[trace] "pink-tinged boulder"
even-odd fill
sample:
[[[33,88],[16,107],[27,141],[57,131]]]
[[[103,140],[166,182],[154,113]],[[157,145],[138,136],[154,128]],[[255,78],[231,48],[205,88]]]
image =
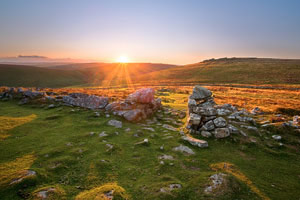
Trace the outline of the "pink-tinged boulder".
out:
[[[132,110],[126,111],[123,115],[124,118],[129,121],[134,121],[136,122],[146,118],[146,114],[142,111],[144,110],[138,109],[134,109]]]
[[[148,104],[153,102],[154,100],[154,96],[155,92],[154,89],[150,88],[144,88],[140,89],[129,95],[126,100],[129,101],[140,103],[148,103]]]

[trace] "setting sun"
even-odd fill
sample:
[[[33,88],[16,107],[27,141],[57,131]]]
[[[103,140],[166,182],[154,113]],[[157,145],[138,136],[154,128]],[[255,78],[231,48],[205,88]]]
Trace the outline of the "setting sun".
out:
[[[116,62],[121,63],[128,63],[129,61],[128,57],[126,56],[119,56],[121,57],[117,58]]]

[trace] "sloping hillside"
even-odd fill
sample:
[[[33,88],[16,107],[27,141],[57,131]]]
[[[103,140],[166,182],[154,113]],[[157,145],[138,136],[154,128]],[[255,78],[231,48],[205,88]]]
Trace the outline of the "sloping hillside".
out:
[[[153,72],[143,76],[139,77],[138,81],[145,82],[149,81],[163,83],[161,82],[170,83],[224,83],[255,84],[300,84],[300,60],[284,59],[272,59],[250,58],[232,58],[228,59],[224,58],[222,59],[214,60],[214,59],[194,64],[176,67],[158,72]]]
[[[10,65],[0,64],[0,86],[12,86],[35,87],[63,87],[67,86],[84,84],[85,80],[82,72],[78,71],[72,71],[58,70],[42,68],[30,66],[16,65]]]
[[[21,65],[14,65],[0,64],[0,86],[9,86],[40,87],[60,87],[84,85],[90,86],[101,85],[107,86],[118,85],[127,85],[132,83],[131,80],[139,76],[152,72],[172,68],[176,65],[144,63],[130,63],[126,64],[112,63],[79,63],[77,64],[73,64],[53,66],[46,68],[37,67]]]

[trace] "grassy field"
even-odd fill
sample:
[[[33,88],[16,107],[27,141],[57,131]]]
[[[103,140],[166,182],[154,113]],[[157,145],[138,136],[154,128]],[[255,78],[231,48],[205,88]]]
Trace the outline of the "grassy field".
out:
[[[266,129],[259,128],[261,134],[244,130],[251,136],[247,138],[237,135],[223,140],[207,139],[210,148],[202,149],[192,146],[182,140],[178,131],[171,131],[163,128],[160,124],[169,124],[179,128],[177,124],[181,121],[166,108],[186,110],[186,98],[191,87],[177,87],[157,93],[162,99],[166,110],[157,114],[158,122],[153,124],[148,121],[138,124],[134,124],[123,121],[123,128],[119,129],[107,126],[108,120],[113,119],[123,120],[113,116],[107,118],[103,112],[99,118],[92,111],[77,108],[63,107],[48,109],[39,105],[18,106],[14,101],[0,102],[0,134],[4,136],[0,142],[0,177],[0,199],[18,199],[34,197],[37,191],[49,187],[55,187],[58,191],[54,199],[78,199],[103,191],[107,188],[112,188],[120,193],[119,198],[140,199],[267,199],[298,199],[300,195],[299,189],[300,185],[299,133],[289,129],[280,129],[273,127]],[[285,91],[237,89],[217,87],[211,87],[217,102],[228,101],[230,96],[237,98],[231,103],[245,105],[250,107],[265,105],[272,96],[276,97],[280,106],[296,108],[299,103],[298,92],[290,93],[288,97],[284,99]],[[220,170],[229,175],[228,182],[216,195],[208,195],[203,192],[205,188],[209,183],[209,176]],[[196,155],[188,155],[171,150],[181,144],[186,145],[194,151]],[[17,177],[22,176],[27,169],[35,171],[36,175],[25,179],[19,183],[11,184]],[[117,98],[127,95],[127,89],[118,90],[102,90]],[[167,189],[170,184],[181,184],[183,188],[165,192],[160,192],[161,188]],[[274,134],[280,134],[283,138],[284,147],[270,137]],[[164,164],[160,164],[159,157],[165,154],[173,156],[174,160],[164,160]],[[234,166],[230,170],[223,171],[219,166],[224,162]],[[149,145],[136,145],[145,138],[149,139]],[[102,138],[97,135],[105,130],[108,136]],[[263,109],[272,111],[272,102]],[[146,127],[154,128],[154,132],[142,129]],[[97,93],[97,89],[90,89],[88,93]],[[89,132],[96,132],[92,136]]]

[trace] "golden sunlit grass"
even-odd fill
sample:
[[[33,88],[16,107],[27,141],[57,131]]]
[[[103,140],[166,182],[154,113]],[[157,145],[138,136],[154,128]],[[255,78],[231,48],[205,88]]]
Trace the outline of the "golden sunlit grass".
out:
[[[35,119],[37,116],[33,114],[34,115],[31,115],[23,117],[14,117],[0,116],[0,141],[4,139],[9,136],[8,131],[9,130],[21,125],[29,122]]]
[[[104,194],[111,191],[113,192],[114,199],[121,199],[125,200],[130,198],[129,197],[126,193],[125,189],[121,187],[116,183],[112,182],[114,183],[108,183],[104,185],[97,187],[87,191],[82,192],[76,196],[75,200],[87,200],[85,199],[94,200],[107,200],[111,199],[109,198]]]
[[[35,157],[33,154],[29,154],[22,157],[18,158],[14,161],[13,161],[6,163],[0,164],[0,184],[1,186],[9,184],[13,181],[23,177],[27,174],[27,171],[31,166],[36,158]]]
[[[50,185],[52,186],[47,186],[40,188],[36,190],[32,193],[32,197],[31,200],[39,200],[44,199],[46,198],[42,196],[43,194],[44,193],[40,194],[42,193],[40,192],[47,191],[47,195],[46,199],[49,200],[66,199],[65,197],[66,193],[59,185]]]
[[[232,164],[231,163],[221,162],[222,163],[211,164],[210,167],[214,170],[219,171],[223,171],[228,173],[232,175],[246,184],[250,187],[253,192],[254,192],[264,200],[270,200],[270,198],[268,197],[263,193],[255,186],[251,180],[250,180],[241,172]]]

